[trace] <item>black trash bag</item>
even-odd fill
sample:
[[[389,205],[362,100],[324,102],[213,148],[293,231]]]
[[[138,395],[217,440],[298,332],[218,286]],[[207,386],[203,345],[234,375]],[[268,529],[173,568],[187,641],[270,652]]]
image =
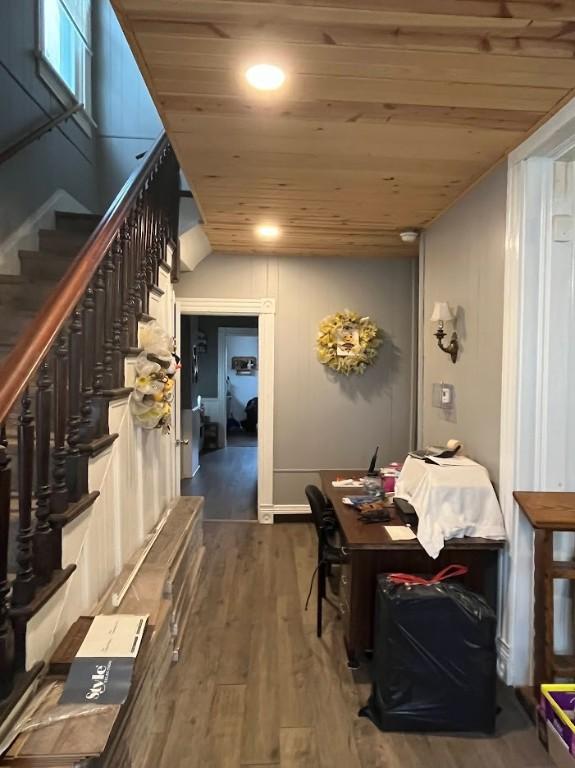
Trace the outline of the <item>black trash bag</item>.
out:
[[[378,576],[376,599],[375,638],[373,661],[373,685],[371,697],[359,714],[369,718],[381,731],[456,731],[492,733],[495,727],[496,703],[496,618],[494,612],[482,597],[455,582],[438,581],[430,584],[423,579],[414,584],[397,583],[391,576]]]

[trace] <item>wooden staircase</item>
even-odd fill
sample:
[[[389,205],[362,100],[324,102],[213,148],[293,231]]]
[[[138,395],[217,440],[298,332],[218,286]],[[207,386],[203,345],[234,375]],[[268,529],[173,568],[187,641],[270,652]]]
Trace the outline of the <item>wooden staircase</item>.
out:
[[[124,359],[137,350],[138,321],[148,317],[150,294],[158,290],[159,270],[165,268],[167,247],[172,248],[172,279],[177,279],[177,245],[179,194],[179,166],[165,135],[160,138],[141,167],[132,175],[104,217],[58,212],[54,230],[40,230],[38,251],[20,251],[21,275],[0,276],[0,624],[0,721],[39,670],[26,670],[26,634],[28,621],[62,588],[76,566],[62,567],[62,529],[95,502],[99,492],[88,487],[89,460],[111,445],[117,436],[109,433],[108,414],[111,400],[129,395],[124,379]]]
[[[10,352],[25,329],[34,319],[49,294],[61,279],[73,260],[101,220],[100,215],[56,212],[55,230],[40,230],[38,251],[20,251],[21,274],[17,276],[11,275],[0,275],[0,327],[2,331],[2,343],[0,347],[0,362]],[[8,572],[14,578],[17,570],[18,496],[17,492],[18,476],[18,457],[17,444],[18,414],[13,410],[6,422],[7,454],[11,461],[12,474],[8,556]],[[33,400],[36,389],[34,381],[29,390]]]

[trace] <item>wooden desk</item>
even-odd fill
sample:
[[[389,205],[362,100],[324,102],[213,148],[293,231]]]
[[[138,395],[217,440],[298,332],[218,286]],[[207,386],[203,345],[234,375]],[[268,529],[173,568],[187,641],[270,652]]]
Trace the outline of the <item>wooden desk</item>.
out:
[[[464,564],[470,569],[463,581],[469,588],[483,594],[493,608],[497,607],[498,556],[505,543],[501,541],[473,538],[454,539],[447,542],[436,561],[429,557],[417,540],[401,542],[391,540],[382,524],[365,524],[359,521],[356,510],[342,502],[343,497],[365,493],[361,488],[333,488],[332,481],[339,477],[360,477],[365,474],[365,470],[320,471],[323,491],[333,505],[343,538],[343,543],[349,552],[349,565],[343,566],[340,594],[340,605],[343,616],[346,648],[350,664],[356,666],[360,653],[372,649],[376,580],[380,573],[400,571],[427,574],[433,574],[450,564]],[[389,524],[403,524],[395,512],[395,507],[390,507],[392,518]]]

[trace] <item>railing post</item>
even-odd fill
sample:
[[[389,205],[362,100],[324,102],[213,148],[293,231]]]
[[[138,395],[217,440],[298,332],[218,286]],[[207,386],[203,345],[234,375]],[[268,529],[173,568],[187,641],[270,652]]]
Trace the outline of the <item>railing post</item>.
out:
[[[101,397],[103,392],[104,384],[103,350],[104,338],[105,298],[105,289],[104,272],[101,265],[97,270],[94,284],[95,306],[95,325],[94,348],[93,388],[95,396]]]
[[[130,326],[130,297],[131,275],[130,270],[131,248],[131,227],[127,218],[121,228],[122,264],[122,296],[121,319],[121,335],[120,339],[121,347],[125,352],[131,345]]]
[[[112,387],[124,387],[124,377],[121,339],[122,327],[123,289],[125,263],[124,263],[121,232],[119,231],[114,241],[113,250],[113,255],[115,266],[115,274],[114,291],[115,295],[112,330]]]
[[[104,260],[104,280],[105,286],[104,290],[105,302],[103,337],[103,346],[104,390],[110,390],[114,387],[113,372],[113,327],[115,308],[115,267],[113,250],[109,247]]]
[[[65,329],[59,335],[56,343],[55,358],[54,397],[54,441],[52,479],[52,490],[50,500],[50,513],[61,514],[66,510],[68,503],[68,493],[66,481],[66,459],[67,453],[65,441],[66,434],[68,380],[68,346]]]
[[[82,347],[82,397],[80,441],[85,444],[90,442],[94,435],[95,411],[93,401],[93,377],[95,361],[95,349],[94,345],[95,333],[95,301],[93,287],[89,285],[84,296],[83,311],[84,341]]]
[[[79,304],[73,312],[69,335],[68,424],[67,482],[68,494],[68,501],[77,502],[87,491],[87,478],[88,460],[87,455],[82,453],[80,449],[81,426],[82,416],[81,410],[82,382],[82,349],[83,343],[91,343],[83,337],[82,316],[82,310]]]
[[[34,442],[34,421],[31,409],[31,401],[28,388],[25,389],[21,404],[21,410],[18,422],[18,488],[19,528],[17,538],[17,573],[13,584],[12,599],[12,607],[26,606],[32,599],[35,591],[35,579],[33,569],[32,491],[33,484]]]
[[[8,578],[8,550],[10,514],[11,479],[10,460],[7,453],[7,446],[5,425],[1,426],[0,433],[0,699],[6,698],[12,690],[14,678],[15,664],[15,655],[14,632],[9,614],[7,598],[10,590]]]
[[[50,448],[51,426],[51,407],[52,395],[49,363],[46,357],[40,366],[37,381],[36,405],[36,525],[33,544],[34,550],[34,571],[40,584],[47,584],[56,566],[54,540],[54,532],[49,522],[50,508]]]
[[[129,297],[128,301],[129,323],[130,346],[136,346],[138,342],[138,331],[137,316],[140,311],[137,293],[137,287],[136,282],[138,266],[137,263],[137,255],[139,246],[141,241],[140,232],[141,212],[143,208],[143,204],[142,193],[140,193],[130,216],[131,238],[130,246],[129,271],[130,278],[129,283]]]

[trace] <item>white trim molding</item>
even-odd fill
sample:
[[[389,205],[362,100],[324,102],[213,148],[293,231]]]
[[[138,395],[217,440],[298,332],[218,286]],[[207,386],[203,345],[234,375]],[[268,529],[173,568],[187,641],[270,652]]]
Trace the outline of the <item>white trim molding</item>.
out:
[[[556,422],[564,403],[558,403],[551,386],[554,376],[560,375],[552,353],[558,343],[565,354],[572,345],[569,325],[557,320],[557,307],[573,301],[573,297],[554,294],[550,284],[554,273],[552,225],[554,198],[554,174],[556,161],[575,149],[575,101],[573,99],[508,157],[507,225],[506,229],[500,456],[500,499],[510,545],[501,560],[498,646],[500,670],[508,684],[521,685],[530,682],[532,671],[533,605],[533,532],[513,499],[513,490],[569,490],[557,486],[568,478],[558,478],[559,469],[550,472],[549,446],[557,436]]]
[[[276,504],[272,506],[272,512],[274,516],[280,515],[285,516],[289,516],[295,518],[303,516],[307,516],[311,514],[311,510],[308,504],[295,505],[293,504]]]
[[[275,298],[247,299],[221,298],[183,298],[176,298],[176,327],[179,333],[182,315],[258,316],[258,417],[258,519],[260,523],[273,524],[273,457],[274,375],[275,313]],[[179,420],[179,412],[175,419]]]

